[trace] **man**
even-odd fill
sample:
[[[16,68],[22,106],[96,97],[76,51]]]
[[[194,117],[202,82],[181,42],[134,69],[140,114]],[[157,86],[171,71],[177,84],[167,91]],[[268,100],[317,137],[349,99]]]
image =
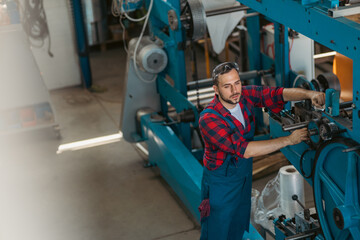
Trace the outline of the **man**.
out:
[[[292,101],[310,99],[315,106],[322,106],[325,101],[325,94],[318,92],[295,88],[291,89],[275,87],[255,86],[243,86],[239,77],[239,70],[236,63],[225,62],[215,67],[212,74],[214,83],[213,87],[216,94],[212,101],[201,114],[199,122],[201,133],[205,143],[204,164],[204,172],[202,182],[202,202],[199,208],[201,216],[201,239],[217,240],[234,239],[238,240],[242,238],[244,231],[248,230],[249,224],[251,201],[252,157],[264,155],[277,151],[285,146],[297,144],[308,139],[306,128],[293,131],[291,135],[274,139],[261,141],[253,141],[255,127],[254,107],[266,107],[276,113],[280,111],[286,101]]]

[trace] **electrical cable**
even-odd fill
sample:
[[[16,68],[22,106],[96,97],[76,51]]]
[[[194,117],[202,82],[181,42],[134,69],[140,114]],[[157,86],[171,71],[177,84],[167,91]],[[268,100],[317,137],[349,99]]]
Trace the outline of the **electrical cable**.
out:
[[[125,52],[128,54],[128,48],[126,44],[126,39],[125,41],[126,37],[126,29],[123,23],[121,17],[122,19],[122,15],[121,14],[120,19],[119,21],[122,28],[122,36],[124,48]]]
[[[154,82],[157,78],[157,73],[152,79],[148,80],[144,79],[141,75],[137,66],[136,61],[137,51],[142,38],[146,28],[153,5],[154,1],[155,0],[151,0],[150,2],[148,11],[146,15],[138,19],[136,19],[129,17],[122,6],[123,4],[123,0],[120,0],[120,7],[117,3],[117,0],[113,0],[112,8],[112,12],[114,16],[120,16],[120,23],[123,29],[123,40],[124,38],[124,33],[125,28],[121,20],[122,20],[122,14],[124,14],[126,18],[127,18],[132,21],[138,22],[143,20],[145,19],[142,30],[138,39],[135,46],[133,60],[134,69],[137,76],[142,82],[146,83],[150,83]],[[125,43],[124,44],[124,49],[128,54],[128,50]]]
[[[128,55],[128,48],[126,44],[126,28],[123,23],[122,21],[123,19],[123,14],[120,7],[119,6],[117,2],[117,0],[113,0],[112,2],[111,11],[113,16],[118,17],[119,17],[119,22],[122,29],[122,33],[123,45],[125,51]],[[122,0],[121,0],[121,4],[122,4]]]
[[[15,0],[18,6],[20,6],[22,18],[21,22],[24,30],[28,38],[30,45],[37,48],[40,48],[44,46],[45,39],[48,38],[48,55],[53,58],[53,54],[51,51],[51,39],[48,26],[46,14],[43,5],[43,0],[31,0],[24,1],[24,6],[20,4],[20,0]]]
[[[124,11],[124,15],[127,16],[125,17],[134,22],[140,22],[146,19],[147,15],[145,15],[142,17],[138,19],[133,18],[129,16],[126,12],[127,11]]]
[[[118,0],[113,0],[112,5],[112,14],[115,16],[120,16],[120,14],[124,14],[128,19],[134,22],[140,22],[146,19],[147,15],[147,14],[140,18],[136,19],[131,17],[127,14],[126,9],[123,8],[123,0],[120,0],[120,4],[118,6],[117,1]],[[128,1],[125,1],[126,6],[128,6]]]
[[[120,10],[119,12],[119,7],[118,5],[117,0],[113,0],[112,3],[111,8],[111,12],[113,16],[118,17],[120,16],[121,12]]]
[[[123,16],[132,21],[137,22],[143,21],[147,16],[147,14],[142,17],[138,19],[137,19],[130,17],[122,6],[123,4],[123,0],[120,0],[120,4],[119,5],[117,0],[113,0],[112,2],[111,11],[113,16],[118,17],[119,17],[119,22],[121,26],[122,30],[122,36],[124,48],[124,49],[128,54],[128,50],[125,39],[126,35],[126,29],[122,21],[124,17]],[[126,5],[128,5],[128,3],[126,0]]]
[[[151,0],[150,3],[148,11],[146,16],[147,16],[144,23],[141,33],[135,46],[133,60],[134,67],[136,75],[140,78],[139,79],[145,83],[150,83],[154,82],[157,78],[157,73],[151,80],[147,80],[145,79],[141,76],[137,67],[136,61],[137,51],[142,38],[146,28],[153,5],[154,0]]]

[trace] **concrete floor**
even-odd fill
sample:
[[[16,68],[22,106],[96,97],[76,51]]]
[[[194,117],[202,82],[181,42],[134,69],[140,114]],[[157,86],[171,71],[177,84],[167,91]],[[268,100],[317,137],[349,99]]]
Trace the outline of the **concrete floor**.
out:
[[[60,124],[62,139],[57,139],[51,128],[4,136],[0,139],[1,157],[0,178],[0,239],[13,240],[27,239],[32,240],[77,240],[122,239],[133,240],[150,239],[173,240],[198,239],[200,235],[199,227],[189,215],[156,171],[143,168],[143,158],[135,149],[133,145],[124,141],[82,150],[67,152],[57,155],[56,151],[59,144],[117,133],[120,116],[121,97],[120,95],[126,59],[124,51],[120,49],[93,53],[91,57],[93,80],[99,93],[91,93],[80,87],[72,87],[51,92],[52,103],[57,115],[56,120]],[[273,175],[254,183],[254,187],[260,190]]]
[[[124,74],[125,53],[119,49],[106,52],[92,54],[91,60],[94,82],[101,89],[108,89],[102,93],[91,93],[79,87],[67,88],[51,92],[52,105],[56,112],[56,120],[60,124],[62,139],[57,139],[51,128],[4,136],[0,139],[2,156],[0,172],[0,235],[0,239],[13,240],[27,239],[32,240],[58,240],[141,239],[155,239],[174,240],[199,238],[199,228],[181,207],[158,174],[151,170],[143,168],[143,159],[131,144],[124,141],[82,150],[63,153],[57,156],[56,151],[59,144],[117,133],[120,114],[121,95],[119,95]]]

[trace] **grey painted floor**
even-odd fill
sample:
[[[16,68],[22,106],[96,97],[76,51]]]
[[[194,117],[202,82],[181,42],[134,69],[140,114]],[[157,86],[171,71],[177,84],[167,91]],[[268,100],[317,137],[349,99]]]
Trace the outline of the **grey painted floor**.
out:
[[[56,151],[59,144],[117,133],[120,114],[122,81],[125,73],[125,53],[120,49],[99,53],[93,53],[91,57],[92,73],[98,93],[91,93],[80,87],[72,87],[51,92],[52,103],[57,115],[56,120],[60,124],[62,139],[57,139],[51,128],[47,129],[3,136],[0,140],[1,159],[0,176],[0,239],[9,240],[81,240],[105,240],[120,239],[133,240],[150,239],[173,240],[198,239],[200,235],[199,227],[186,212],[156,171],[143,168],[143,157],[135,150],[134,146],[124,141],[82,150],[67,152],[57,155]],[[275,176],[270,176],[253,184],[260,191],[268,180]]]

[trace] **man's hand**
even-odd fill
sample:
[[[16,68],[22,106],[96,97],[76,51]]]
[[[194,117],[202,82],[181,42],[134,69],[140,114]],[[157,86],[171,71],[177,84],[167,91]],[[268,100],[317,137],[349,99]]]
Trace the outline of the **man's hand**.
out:
[[[314,91],[298,88],[285,88],[283,91],[283,97],[284,101],[297,101],[301,100],[310,99],[315,107],[322,108],[325,103],[325,93],[321,92]]]
[[[309,138],[307,130],[307,128],[303,128],[301,129],[295,130],[292,134],[288,136],[289,144],[290,145],[294,145],[306,140],[310,139]]]
[[[322,92],[312,91],[311,90],[311,94],[310,98],[312,102],[313,105],[318,108],[322,108],[324,106],[325,102],[325,93]]]
[[[247,146],[243,157],[247,158],[261,156],[274,152],[284,147],[297,144],[301,142],[309,139],[308,135],[307,128],[303,128],[301,129],[295,130],[291,135],[283,137],[276,138],[268,140],[256,141],[250,141]]]

